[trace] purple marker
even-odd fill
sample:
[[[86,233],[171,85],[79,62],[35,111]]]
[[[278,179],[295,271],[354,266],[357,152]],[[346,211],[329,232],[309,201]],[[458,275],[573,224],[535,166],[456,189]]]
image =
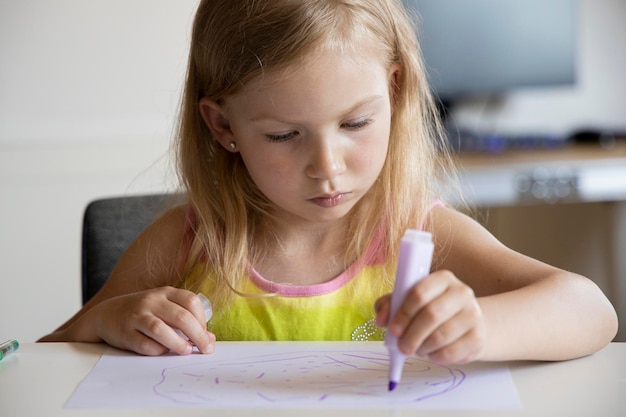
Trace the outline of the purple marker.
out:
[[[394,316],[404,300],[408,291],[420,280],[429,274],[430,270],[434,246],[432,242],[432,236],[430,233],[412,229],[408,229],[401,240],[399,254],[395,283],[391,299],[390,318]],[[388,330],[385,337],[385,344],[389,350],[390,358],[389,383],[389,391],[394,390],[400,380],[406,356],[397,349],[398,338],[392,335]]]

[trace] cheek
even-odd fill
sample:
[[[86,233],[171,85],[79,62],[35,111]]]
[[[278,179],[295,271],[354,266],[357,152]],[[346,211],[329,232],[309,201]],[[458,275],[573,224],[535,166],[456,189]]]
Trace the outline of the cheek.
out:
[[[241,156],[253,182],[263,191],[268,187],[274,188],[277,187],[283,187],[285,183],[289,183],[293,176],[293,172],[290,171],[290,167],[284,162],[279,162],[258,154],[250,156],[242,153]]]
[[[361,152],[357,153],[357,157],[359,158],[359,162],[363,167],[365,169],[375,170],[377,175],[382,168],[387,157],[389,141],[389,130],[385,129],[382,129],[375,133],[367,147]]]

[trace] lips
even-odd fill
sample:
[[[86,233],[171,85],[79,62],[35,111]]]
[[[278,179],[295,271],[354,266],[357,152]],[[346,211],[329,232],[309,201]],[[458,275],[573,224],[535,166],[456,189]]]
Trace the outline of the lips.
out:
[[[337,194],[320,196],[312,199],[310,201],[319,206],[328,208],[336,206],[340,204],[346,197],[348,193],[339,193]]]

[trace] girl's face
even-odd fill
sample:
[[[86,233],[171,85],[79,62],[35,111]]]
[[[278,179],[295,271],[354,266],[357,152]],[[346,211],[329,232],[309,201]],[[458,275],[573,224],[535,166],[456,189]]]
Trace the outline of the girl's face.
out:
[[[239,152],[254,183],[276,207],[278,216],[285,222],[324,222],[342,219],[368,191],[377,179],[385,161],[389,142],[392,99],[390,89],[391,81],[397,68],[387,69],[376,55],[364,53],[360,54],[330,51],[315,55],[302,63],[285,71],[272,71],[252,81],[237,93],[226,98],[221,106],[204,98],[199,104],[204,119],[221,145],[231,152]],[[233,141],[236,145],[235,150],[228,147]]]

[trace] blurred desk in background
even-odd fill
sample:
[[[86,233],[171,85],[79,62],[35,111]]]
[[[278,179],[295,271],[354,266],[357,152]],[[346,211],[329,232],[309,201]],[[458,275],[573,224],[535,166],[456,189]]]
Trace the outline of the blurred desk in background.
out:
[[[590,144],[569,146],[558,149],[538,150],[515,150],[498,153],[460,153],[461,179],[465,196],[472,205],[479,206],[502,206],[570,202],[626,201],[626,141],[621,141],[608,148]]]
[[[478,217],[492,233],[511,248],[556,266],[588,276],[598,284],[612,301],[620,318],[620,329],[616,340],[626,341],[626,140],[620,140],[608,147],[602,147],[597,144],[577,144],[556,149],[534,150],[512,150],[499,153],[459,153],[461,168],[461,184],[468,203],[483,212]]]

